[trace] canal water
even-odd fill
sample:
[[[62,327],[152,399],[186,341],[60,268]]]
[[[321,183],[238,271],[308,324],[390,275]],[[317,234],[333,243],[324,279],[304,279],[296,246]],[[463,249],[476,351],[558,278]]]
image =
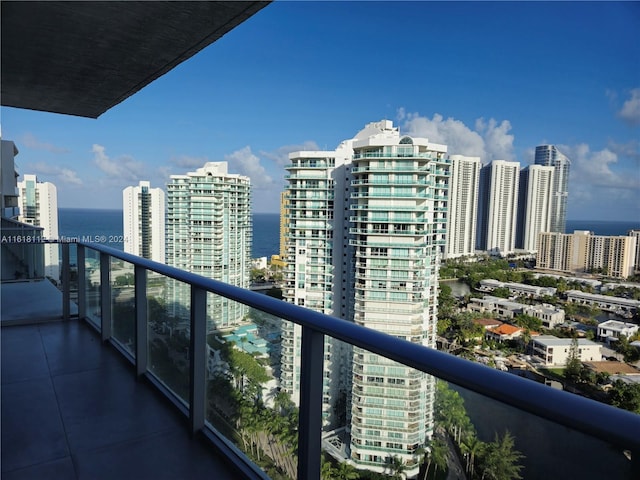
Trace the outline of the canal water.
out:
[[[477,432],[478,438],[485,442],[492,442],[496,433],[502,436],[507,429],[515,437],[515,448],[526,456],[520,462],[524,467],[520,475],[525,479],[579,479],[583,480],[622,479],[632,479],[631,462],[626,458],[621,450],[613,447],[604,440],[591,437],[530,414],[454,385],[450,385],[452,389],[458,391],[464,400],[467,413]]]

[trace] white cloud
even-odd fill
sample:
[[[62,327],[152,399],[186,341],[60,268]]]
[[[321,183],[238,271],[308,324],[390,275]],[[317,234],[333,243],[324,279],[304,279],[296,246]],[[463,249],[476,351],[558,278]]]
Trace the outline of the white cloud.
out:
[[[42,175],[46,177],[46,181],[50,181],[55,184],[61,184],[82,185],[83,181],[78,177],[77,172],[68,168],[51,165],[41,162],[36,163],[28,166],[30,171],[37,175]]]
[[[568,217],[573,218],[600,219],[633,218],[638,216],[640,203],[640,175],[636,173],[629,174],[617,153],[608,148],[592,152],[588,144],[579,144],[574,146],[558,145],[559,150],[564,154],[569,157],[572,163],[570,173],[568,207]]]
[[[210,161],[205,157],[193,157],[186,155],[180,155],[182,156],[171,158],[170,162],[176,166],[189,169],[190,168],[199,168],[203,167],[206,162]]]
[[[627,175],[615,169],[619,166],[617,154],[608,148],[598,151],[591,151],[588,144],[579,144],[574,146],[558,145],[558,149],[571,160],[570,181],[570,195],[582,189],[590,189],[594,187],[603,187],[615,190],[640,190],[640,175]]]
[[[107,176],[109,180],[127,182],[137,181],[144,177],[144,164],[135,160],[134,158],[128,155],[124,155],[111,159],[106,153],[105,147],[97,144],[92,145],[92,151],[94,155],[94,162]]]
[[[282,167],[290,163],[288,157],[289,153],[297,151],[315,151],[320,150],[315,141],[306,141],[301,144],[297,144],[285,145],[272,152],[260,151],[261,155],[273,161],[278,165]]]
[[[271,176],[268,175],[266,170],[261,163],[260,158],[253,154],[250,147],[245,147],[223,157],[229,164],[229,172],[238,173],[250,177],[253,188],[270,188],[274,187],[274,182]]]
[[[64,153],[68,153],[70,150],[66,148],[57,146],[50,143],[40,141],[33,134],[28,132],[22,136],[22,142],[26,148],[37,150],[42,150],[57,154]]]
[[[449,154],[458,154],[470,156],[479,156],[484,164],[496,159],[515,160],[515,155],[513,149],[514,135],[509,134],[512,127],[507,119],[499,123],[493,118],[487,121],[482,118],[476,120],[474,129],[469,128],[464,122],[450,117],[445,120],[443,116],[436,113],[431,119],[421,116],[417,113],[406,113],[404,108],[399,108],[397,116],[399,121],[405,121],[401,128],[401,132],[411,136],[426,137],[429,141],[447,145]]]
[[[618,117],[627,123],[631,125],[640,125],[640,88],[635,88],[630,91],[630,98],[624,102],[622,107],[618,113]]]

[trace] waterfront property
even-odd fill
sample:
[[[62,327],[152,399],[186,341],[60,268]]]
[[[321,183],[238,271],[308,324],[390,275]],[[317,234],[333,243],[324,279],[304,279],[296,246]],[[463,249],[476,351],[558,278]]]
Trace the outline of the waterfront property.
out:
[[[611,312],[632,313],[636,312],[640,306],[640,301],[631,299],[598,294],[593,294],[575,290],[570,290],[566,292],[567,297],[567,301],[582,305],[594,306]]]
[[[532,285],[510,282],[503,282],[493,279],[484,279],[480,281],[479,290],[490,292],[497,288],[508,288],[513,295],[524,296],[531,298],[538,298],[544,296],[555,296],[557,289],[552,287],[544,287]]]
[[[629,338],[640,330],[640,326],[636,324],[613,320],[609,320],[599,324],[597,328],[597,339],[608,344],[615,342],[622,336]]]
[[[501,317],[507,319],[512,319],[519,314],[525,314],[540,319],[544,328],[552,328],[564,322],[565,316],[564,310],[548,304],[534,305],[529,305],[493,296],[485,296],[482,298],[472,298],[467,308],[472,311],[486,312],[495,313]]]
[[[532,339],[532,350],[533,356],[539,359],[546,366],[565,366],[570,358],[573,339],[569,338],[560,338],[550,335],[540,335]],[[581,362],[594,361],[598,361],[602,359],[602,345],[586,339],[577,339],[577,357]]]

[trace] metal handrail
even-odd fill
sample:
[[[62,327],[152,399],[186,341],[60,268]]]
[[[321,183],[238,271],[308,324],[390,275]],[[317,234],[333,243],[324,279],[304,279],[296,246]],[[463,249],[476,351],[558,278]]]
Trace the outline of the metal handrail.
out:
[[[322,382],[323,336],[326,335],[385,357],[516,408],[608,442],[633,453],[634,463],[640,452],[640,415],[559,390],[504,372],[417,344],[413,343],[337,318],[218,281],[207,278],[98,244],[78,242],[78,244],[143,268],[191,285],[195,291],[211,292],[303,326],[301,380],[299,458],[305,458],[304,471],[299,471],[299,478],[319,478],[321,422],[321,387]]]

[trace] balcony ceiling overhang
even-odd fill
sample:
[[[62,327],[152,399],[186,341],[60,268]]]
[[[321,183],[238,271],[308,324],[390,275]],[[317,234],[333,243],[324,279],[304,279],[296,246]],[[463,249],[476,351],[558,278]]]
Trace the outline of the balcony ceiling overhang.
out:
[[[6,106],[96,118],[209,45],[262,9],[270,1],[176,1],[168,2],[146,1],[50,1],[4,1],[0,3],[1,29],[1,54],[0,101]]]

